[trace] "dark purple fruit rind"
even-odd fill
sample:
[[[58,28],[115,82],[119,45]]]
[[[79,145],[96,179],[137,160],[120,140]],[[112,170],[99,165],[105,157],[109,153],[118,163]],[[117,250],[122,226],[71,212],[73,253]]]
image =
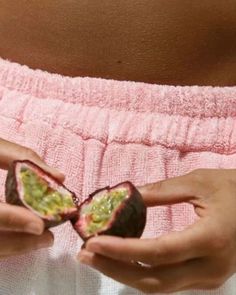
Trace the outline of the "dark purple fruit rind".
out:
[[[5,189],[6,201],[8,204],[17,205],[24,207],[31,211],[40,217],[44,222],[46,228],[48,228],[56,226],[61,224],[77,216],[77,208],[78,200],[75,194],[69,190],[49,173],[45,171],[37,165],[34,163],[28,160],[19,160],[17,161],[13,161],[8,171],[8,172],[5,184]],[[64,188],[69,192],[72,194],[73,201],[76,207],[76,210],[72,212],[65,214],[61,213],[61,219],[60,221],[48,219],[43,217],[42,215],[36,213],[33,209],[31,210],[30,206],[26,206],[24,202],[22,201],[19,193],[17,189],[17,184],[16,167],[18,163],[26,164],[30,166],[33,166],[36,170],[40,172],[39,174],[47,175],[50,178],[60,186]]]
[[[21,199],[17,190],[17,182],[15,170],[17,162],[15,160],[10,167],[8,171],[6,180],[5,185],[5,190],[6,202],[9,204],[24,206],[25,206]]]
[[[146,206],[141,195],[134,185],[128,181],[119,184],[113,187],[106,187],[98,190],[93,193],[84,201],[79,205],[78,214],[77,220],[73,218],[72,223],[75,229],[82,239],[85,241],[93,236],[86,237],[84,233],[82,232],[80,227],[76,226],[79,219],[79,212],[82,207],[86,202],[90,202],[93,197],[98,193],[103,190],[110,189],[114,189],[119,186],[127,187],[129,189],[130,195],[122,204],[116,212],[114,217],[112,218],[110,226],[106,230],[98,232],[96,235],[110,235],[122,237],[133,237],[137,238],[141,237],[145,227],[146,223],[146,219],[147,211]]]

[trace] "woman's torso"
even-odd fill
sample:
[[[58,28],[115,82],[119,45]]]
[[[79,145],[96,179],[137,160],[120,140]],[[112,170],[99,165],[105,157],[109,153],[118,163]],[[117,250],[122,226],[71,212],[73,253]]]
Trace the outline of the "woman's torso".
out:
[[[131,80],[162,84],[185,85],[236,85],[236,0],[208,0],[204,1],[194,0],[177,0],[173,1],[159,0],[125,0],[115,1],[111,0],[87,1],[83,0],[55,1],[42,0],[38,1],[16,1],[0,0],[0,56],[32,67],[71,76],[85,76],[109,78],[120,80]]]

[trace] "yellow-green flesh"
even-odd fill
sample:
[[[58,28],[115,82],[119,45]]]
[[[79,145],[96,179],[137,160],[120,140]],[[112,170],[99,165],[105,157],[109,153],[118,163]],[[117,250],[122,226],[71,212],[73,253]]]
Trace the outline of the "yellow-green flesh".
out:
[[[126,189],[118,189],[111,192],[105,193],[104,195],[100,196],[97,198],[95,197],[88,205],[84,206],[81,213],[86,215],[86,220],[87,222],[85,232],[86,230],[86,234],[93,234],[99,231],[104,229],[111,218],[113,213],[120,205],[124,200],[126,198],[127,194],[128,193]]]
[[[68,191],[68,194],[63,194],[51,188],[47,182],[36,174],[35,172],[30,169],[26,168],[21,168],[20,174],[20,178],[23,185],[24,193],[24,201],[31,207],[42,215],[45,216],[52,216],[55,220],[60,221],[61,219],[60,213],[67,211],[71,208],[74,208],[75,206],[73,202],[72,196]]]

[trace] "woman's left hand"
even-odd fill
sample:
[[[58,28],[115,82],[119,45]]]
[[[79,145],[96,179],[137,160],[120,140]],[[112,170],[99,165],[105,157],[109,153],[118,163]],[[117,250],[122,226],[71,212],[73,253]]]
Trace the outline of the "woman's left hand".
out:
[[[236,270],[236,170],[220,170],[200,169],[186,175],[147,185],[139,189],[142,194],[147,206],[153,206],[187,202],[193,205],[199,218],[193,225],[180,232],[173,232],[157,238],[149,239],[122,238],[106,236],[95,237],[89,240],[79,254],[79,261],[100,271],[113,279],[147,293],[162,292],[169,293],[189,289],[213,289],[222,285]],[[135,260],[142,263],[135,263]]]

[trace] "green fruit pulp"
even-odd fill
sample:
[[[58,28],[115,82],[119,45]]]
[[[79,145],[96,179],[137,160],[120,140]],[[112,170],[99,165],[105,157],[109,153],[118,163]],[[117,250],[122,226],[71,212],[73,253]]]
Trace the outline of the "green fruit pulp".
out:
[[[113,191],[103,194],[105,195],[100,196],[97,198],[95,197],[88,205],[83,207],[82,212],[82,214],[85,214],[87,223],[86,226],[86,233],[89,234],[93,234],[105,228],[107,225],[112,216],[113,212],[117,209],[127,196],[128,192],[126,189],[118,189]]]
[[[24,191],[24,201],[37,212],[44,216],[52,216],[56,220],[61,221],[61,213],[68,211],[68,209],[75,207],[72,196],[68,191],[68,194],[63,194],[51,188],[47,182],[36,174],[33,170],[26,168],[21,168],[20,174],[20,178],[23,185]]]

